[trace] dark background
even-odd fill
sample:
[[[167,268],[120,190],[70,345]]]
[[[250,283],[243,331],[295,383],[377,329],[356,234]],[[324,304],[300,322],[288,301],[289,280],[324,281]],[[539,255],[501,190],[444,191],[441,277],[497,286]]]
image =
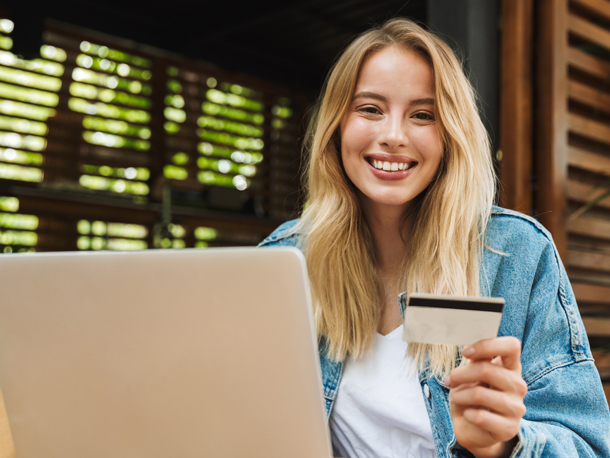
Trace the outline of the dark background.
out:
[[[0,2],[0,8],[19,25],[14,32],[14,52],[25,56],[39,49],[44,20],[50,18],[172,52],[185,57],[208,62],[230,71],[259,77],[306,93],[312,101],[316,98],[325,76],[337,55],[358,34],[395,16],[409,17],[443,36],[465,60],[465,67],[480,92],[482,113],[491,136],[495,140],[498,124],[499,0],[342,0],[250,1],[236,0],[210,1],[179,0],[163,1],[137,0],[106,0],[102,2],[87,2],[80,0],[64,0],[57,2],[46,0],[6,0]]]

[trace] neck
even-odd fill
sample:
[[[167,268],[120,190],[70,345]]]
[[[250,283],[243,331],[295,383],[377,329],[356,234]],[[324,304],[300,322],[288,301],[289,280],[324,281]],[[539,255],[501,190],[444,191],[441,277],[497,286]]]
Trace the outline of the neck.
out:
[[[377,268],[381,277],[395,277],[400,270],[407,251],[407,245],[410,234],[410,223],[408,220],[404,225],[405,208],[399,207],[380,206],[369,202],[363,202],[363,210],[371,232],[376,252],[376,262]]]

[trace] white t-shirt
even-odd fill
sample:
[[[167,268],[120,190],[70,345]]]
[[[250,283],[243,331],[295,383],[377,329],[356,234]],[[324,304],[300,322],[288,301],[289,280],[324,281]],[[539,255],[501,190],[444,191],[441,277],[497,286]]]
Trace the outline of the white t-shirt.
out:
[[[335,403],[330,418],[330,427],[333,447],[335,456],[346,458],[432,458],[436,457],[430,424],[416,368],[412,368],[411,359],[406,355],[407,343],[402,340],[403,325],[385,336],[376,333],[371,355],[359,360],[348,359],[345,364],[343,374]]]

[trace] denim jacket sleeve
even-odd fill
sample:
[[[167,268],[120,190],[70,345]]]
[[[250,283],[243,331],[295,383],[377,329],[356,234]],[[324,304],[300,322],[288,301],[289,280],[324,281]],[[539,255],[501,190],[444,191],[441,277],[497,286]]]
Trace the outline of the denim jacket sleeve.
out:
[[[598,372],[595,367],[584,328],[567,275],[548,232],[535,221],[516,213],[498,209],[488,242],[495,249],[506,254],[486,253],[483,274],[491,288],[490,295],[505,298],[508,309],[503,315],[499,335],[514,335],[522,341],[522,375],[529,388],[524,400],[527,410],[521,422],[518,445],[511,456],[516,458],[535,457],[553,458],[572,457],[610,457],[610,415]]]

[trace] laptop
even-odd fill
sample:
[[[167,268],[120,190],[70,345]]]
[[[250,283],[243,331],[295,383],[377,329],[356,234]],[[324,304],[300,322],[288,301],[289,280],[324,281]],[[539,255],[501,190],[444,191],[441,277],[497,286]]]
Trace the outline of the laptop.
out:
[[[302,254],[294,248],[220,248],[201,250],[154,250],[139,252],[55,253],[4,255],[0,258],[0,383],[18,458],[137,458],[198,457],[330,458],[332,454],[325,418],[319,367],[305,264]]]

